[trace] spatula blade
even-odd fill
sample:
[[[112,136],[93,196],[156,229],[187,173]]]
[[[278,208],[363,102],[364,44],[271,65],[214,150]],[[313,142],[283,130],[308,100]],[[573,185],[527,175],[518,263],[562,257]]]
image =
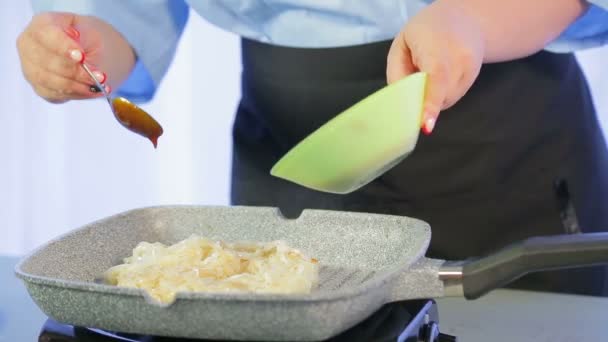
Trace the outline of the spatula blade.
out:
[[[295,146],[274,165],[270,172],[274,176],[314,190],[331,193],[342,194],[353,192],[372,181],[402,161],[414,150],[419,137],[427,79],[426,73],[418,72],[375,92],[330,120]]]

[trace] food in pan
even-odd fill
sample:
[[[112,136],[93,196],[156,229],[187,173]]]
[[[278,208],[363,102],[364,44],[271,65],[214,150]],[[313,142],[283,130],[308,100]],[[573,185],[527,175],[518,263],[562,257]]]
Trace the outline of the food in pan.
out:
[[[225,292],[243,292],[293,294],[310,293],[318,283],[318,261],[281,241],[261,242],[236,242],[216,241],[197,235],[193,235],[186,239],[169,246],[159,243],[141,242],[134,249],[131,256],[124,259],[124,263],[110,268],[105,274],[105,278],[108,283],[116,286],[140,288],[146,290],[152,298],[163,303],[169,303],[173,301],[177,292],[186,291]]]

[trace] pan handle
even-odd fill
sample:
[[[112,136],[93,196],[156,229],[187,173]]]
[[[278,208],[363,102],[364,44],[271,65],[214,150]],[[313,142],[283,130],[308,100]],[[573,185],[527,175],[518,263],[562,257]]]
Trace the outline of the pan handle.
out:
[[[471,261],[466,262],[462,269],[462,289],[466,299],[475,299],[480,297],[492,290],[503,286],[528,273],[540,271],[608,264],[608,233],[585,233],[587,234],[563,235],[533,237],[511,245],[491,255]]]

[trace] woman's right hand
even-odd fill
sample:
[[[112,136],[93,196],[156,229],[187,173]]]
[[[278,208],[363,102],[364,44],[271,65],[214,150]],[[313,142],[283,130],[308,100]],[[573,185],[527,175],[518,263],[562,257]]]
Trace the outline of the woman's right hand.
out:
[[[100,82],[105,84],[106,90],[111,91],[111,87],[125,80],[135,63],[134,52],[125,39],[107,23],[95,17],[77,15],[72,13],[46,12],[34,16],[29,24],[17,39],[17,47],[24,76],[39,96],[52,103],[62,103],[70,100],[96,98],[104,95],[95,88],[93,81],[79,64],[86,63]],[[110,57],[108,51],[113,51]]]

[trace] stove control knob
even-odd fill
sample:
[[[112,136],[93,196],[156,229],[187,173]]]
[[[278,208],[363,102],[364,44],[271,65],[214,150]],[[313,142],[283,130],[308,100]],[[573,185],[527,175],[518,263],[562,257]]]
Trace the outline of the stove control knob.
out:
[[[437,337],[436,342],[458,342],[458,340],[456,336],[449,335],[442,333],[441,332],[438,336],[438,339]]]
[[[423,326],[420,331],[419,342],[457,342],[457,337],[441,333],[440,333],[438,324],[431,321]]]
[[[426,323],[420,330],[419,342],[436,342],[439,335],[440,334],[438,325],[436,322],[430,321],[432,322]]]

